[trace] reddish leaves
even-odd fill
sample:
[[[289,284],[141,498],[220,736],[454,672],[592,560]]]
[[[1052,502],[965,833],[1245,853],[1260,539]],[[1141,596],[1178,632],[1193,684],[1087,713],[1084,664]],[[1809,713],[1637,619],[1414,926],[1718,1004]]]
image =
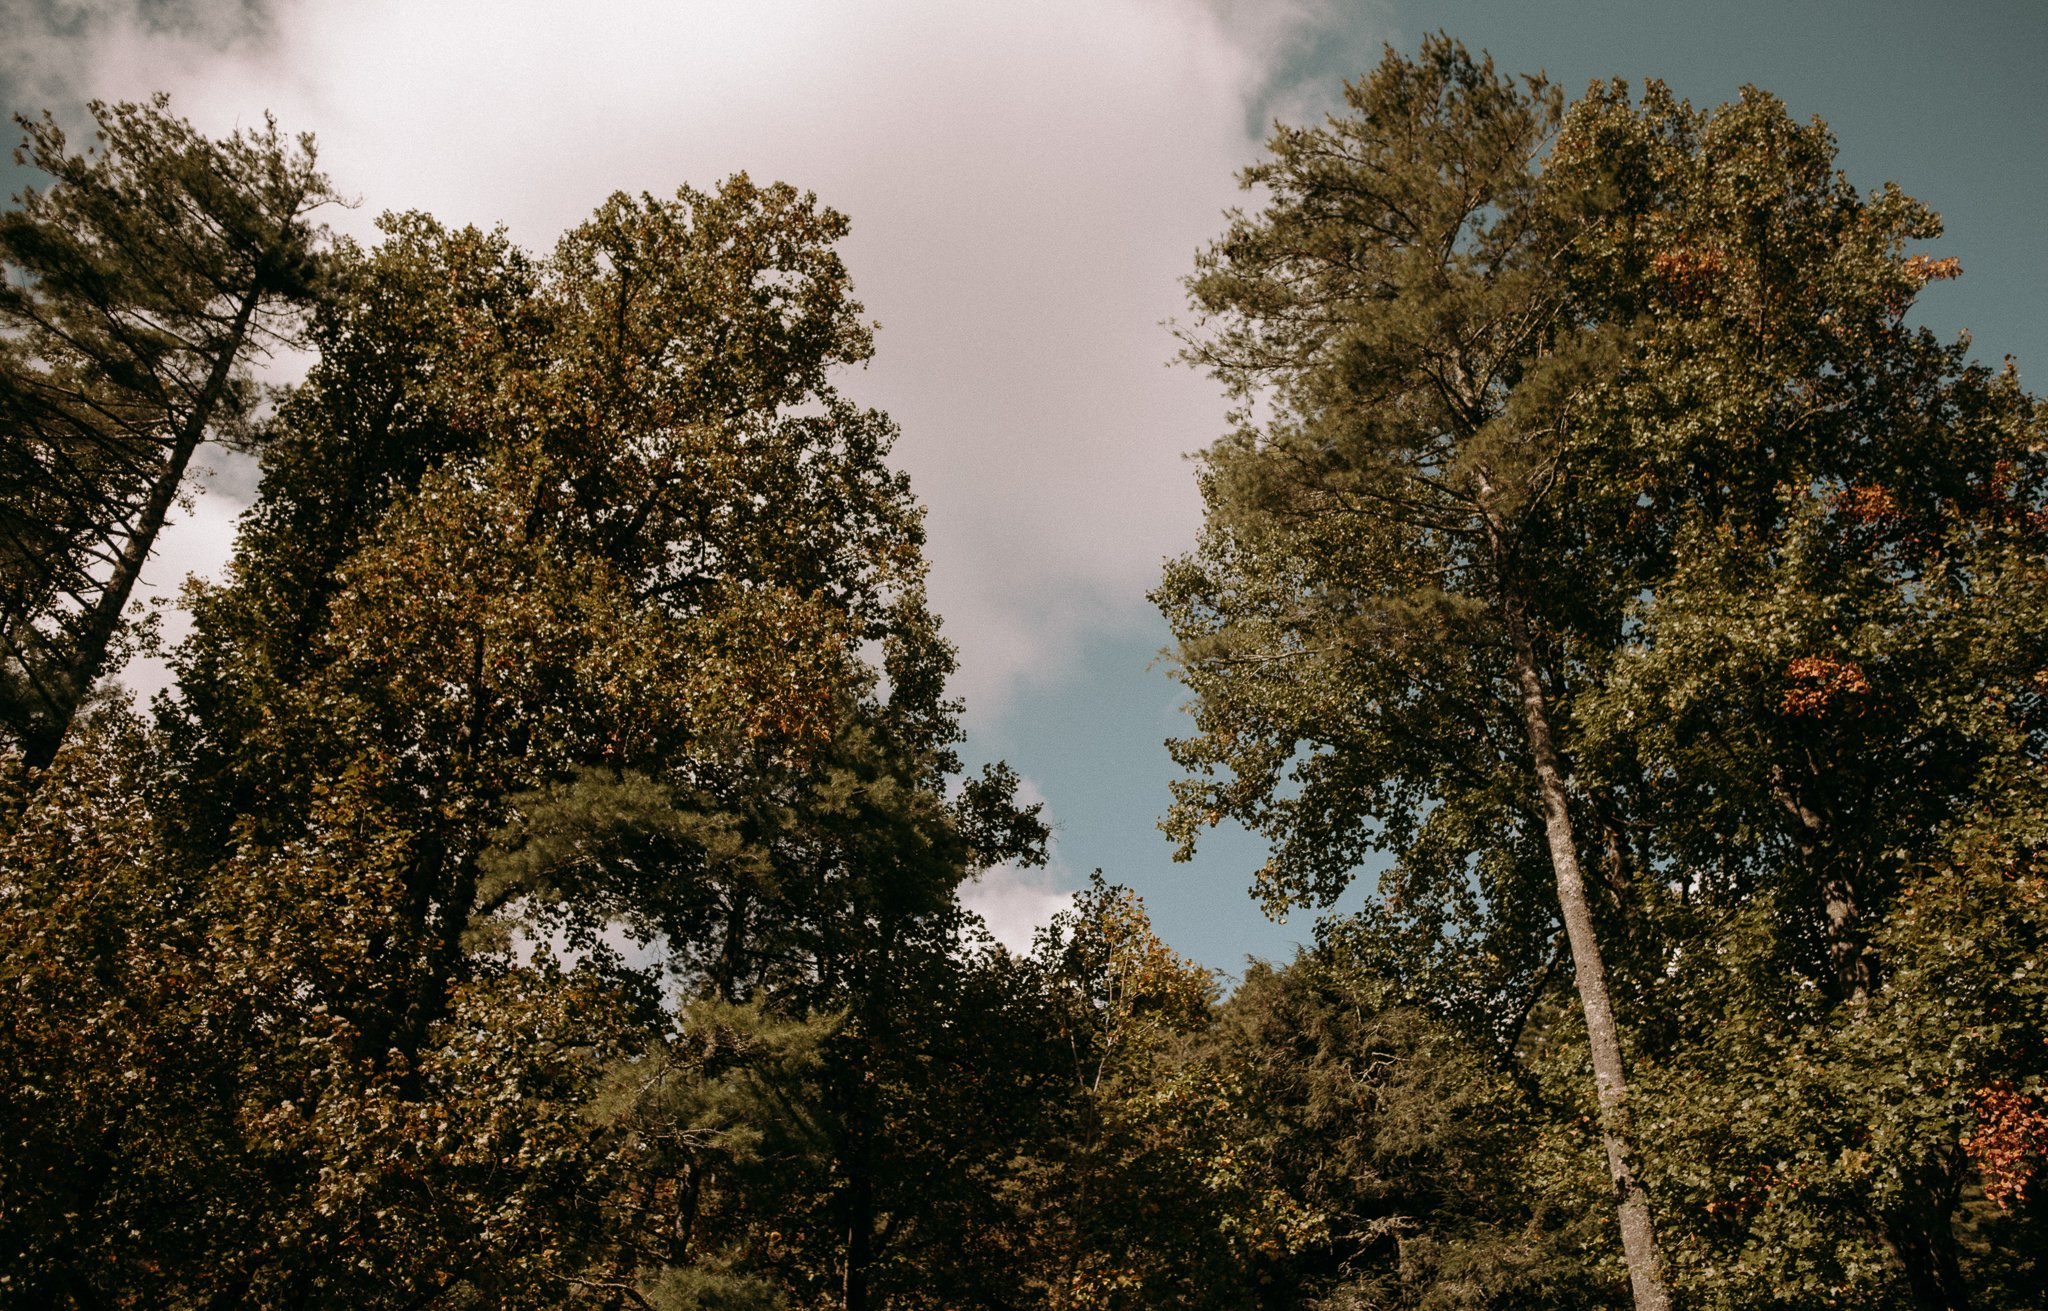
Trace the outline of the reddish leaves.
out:
[[[1840,698],[1867,694],[1871,689],[1865,674],[1855,662],[1840,660],[1831,655],[1798,657],[1788,664],[1785,675],[1790,684],[1781,697],[1778,712],[1789,717],[1820,717],[1833,709]]]
[[[1868,484],[1858,484],[1845,489],[1836,499],[1836,504],[1841,513],[1856,524],[1866,527],[1882,529],[1897,526],[1904,518],[1904,513],[1893,494],[1885,487]]]
[[[1978,1123],[1977,1131],[1964,1139],[1961,1146],[1982,1174],[1986,1196],[2004,1210],[2026,1199],[2028,1187],[2048,1157],[2048,1105],[2041,1097],[2022,1094],[2003,1081],[1978,1090],[1972,1100]]]
[[[1711,248],[1681,248],[1658,253],[1651,261],[1651,269],[1671,299],[1681,305],[1695,305],[1721,288],[1727,263],[1719,250]]]
[[[1908,274],[1921,284],[1958,278],[1962,271],[1959,260],[1953,256],[1937,259],[1922,255],[1914,255],[1905,260],[1904,267]]]

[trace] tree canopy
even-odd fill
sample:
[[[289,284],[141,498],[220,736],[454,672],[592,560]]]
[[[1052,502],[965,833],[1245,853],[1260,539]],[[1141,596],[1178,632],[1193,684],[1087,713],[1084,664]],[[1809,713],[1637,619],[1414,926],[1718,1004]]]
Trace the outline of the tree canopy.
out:
[[[1279,130],[1269,159],[1244,175],[1267,199],[1206,253],[1189,287],[1200,314],[1188,351],[1244,401],[1235,430],[1203,457],[1206,532],[1156,593],[1176,632],[1199,731],[1174,747],[1188,775],[1166,827],[1185,844],[1228,815],[1272,840],[1259,889],[1272,906],[1326,904],[1376,857],[1380,898],[1346,930],[1420,1001],[1491,1036],[1502,1055],[1520,1059],[1559,979],[1559,939],[1578,989],[1637,1306],[1664,1304],[1663,1277],[1735,1306],[1901,1282],[1915,1306],[1966,1304],[1954,1219],[1967,1167],[1962,1128],[1970,1090],[2000,1083],[2018,1052],[1975,1065],[1945,1035],[1848,1076],[1909,1001],[1876,941],[1924,881],[1999,830],[2003,860],[2027,869],[2040,770],[2042,417],[2011,371],[1995,375],[1908,321],[1914,292],[1957,269],[1916,249],[1940,223],[1894,187],[1862,195],[1834,170],[1832,138],[1759,91],[1709,113],[1677,102],[1660,86],[1597,85],[1567,110],[1540,78],[1517,83],[1440,37],[1412,60],[1391,53],[1325,127]],[[1783,1163],[1792,1145],[1837,1169],[1883,1171],[1833,1221],[1821,1274],[1813,1234],[1784,1245],[1764,1234],[1823,1186]],[[1680,1205],[1682,1233],[1655,1254],[1645,1211],[1652,1196]],[[1878,1101],[1916,1104],[1914,1131],[1871,1139]],[[1622,1048],[1656,1088],[1649,1099],[1627,1095]],[[1659,1146],[1633,1137],[1633,1107],[1653,1106]],[[1724,1108],[1761,1109],[1757,1084],[1771,1087],[1770,1110],[1736,1130]],[[1703,1183],[1751,1152],[1745,1182]],[[1998,1003],[1977,1021],[2039,1025]],[[1730,1267],[1759,1275],[1736,1293]]]
[[[103,144],[74,156],[49,121],[28,125],[28,154],[53,180],[0,219],[0,605],[0,1308],[1158,1311],[2036,1307],[2048,1282],[2048,886],[2048,415],[2016,377],[1913,325],[1915,294],[1959,273],[1924,205],[1841,176],[1831,135],[1759,90],[1707,111],[1649,85],[1597,84],[1576,100],[1440,37],[1382,59],[1324,124],[1281,128],[1193,277],[1185,351],[1235,398],[1231,428],[1199,457],[1204,530],[1157,588],[1193,713],[1165,829],[1186,850],[1227,817],[1268,840],[1254,895],[1324,916],[1294,960],[1250,963],[1233,991],[1158,935],[1141,897],[1098,871],[1024,951],[1000,946],[958,897],[967,880],[1048,857],[1049,825],[1006,765],[963,770],[953,650],[927,600],[922,509],[890,453],[896,427],[843,389],[878,346],[840,252],[849,220],[803,190],[749,179],[605,201],[546,253],[421,213],[385,214],[367,245],[321,233],[313,143],[266,129],[214,142],[154,103],[97,107]],[[203,441],[253,452],[263,476],[223,577],[189,584],[174,689],[145,708],[104,678],[147,631],[121,621],[134,580]],[[304,379],[263,396],[250,361],[279,340],[310,352]]]

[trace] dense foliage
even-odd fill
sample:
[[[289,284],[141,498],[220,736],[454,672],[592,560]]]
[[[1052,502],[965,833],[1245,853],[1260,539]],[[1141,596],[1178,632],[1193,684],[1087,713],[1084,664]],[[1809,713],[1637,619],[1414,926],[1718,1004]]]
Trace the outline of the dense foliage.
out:
[[[307,224],[327,185],[275,130],[210,143],[156,104],[101,108],[109,146],[87,158],[35,125],[29,151],[55,182],[0,225],[8,272],[0,340],[4,795],[0,795],[0,1307],[1357,1311],[1373,1308],[2048,1306],[2048,902],[2043,755],[2048,739],[2048,421],[2031,395],[1908,322],[1914,293],[1957,268],[1920,250],[1940,224],[1894,188],[1859,194],[1834,171],[1832,139],[1759,92],[1711,112],[1613,84],[1574,102],[1438,39],[1382,63],[1324,126],[1282,129],[1246,180],[1261,193],[1197,267],[1189,349],[1241,402],[1234,429],[1202,457],[1206,530],[1158,590],[1197,717],[1168,829],[1186,846],[1227,815],[1271,839],[1256,891],[1273,907],[1326,906],[1363,873],[1378,893],[1287,964],[1252,964],[1233,993],[1157,937],[1137,896],[1098,875],[1024,953],[996,945],[955,894],[983,870],[1043,858],[1047,831],[1003,766],[963,777],[950,649],[925,601],[921,510],[888,455],[895,429],[836,385],[875,345],[836,249],[848,222],[808,194],[735,176],[712,191],[609,199],[545,256],[420,214],[388,215],[368,248]],[[264,475],[224,580],[191,588],[176,691],[145,710],[96,677],[134,632],[83,640],[204,438],[257,452]],[[311,348],[306,378],[262,404],[245,371],[267,333]]]
[[[1567,110],[1540,80],[1518,84],[1441,38],[1411,61],[1391,54],[1326,127],[1282,130],[1248,180],[1268,197],[1206,254],[1190,289],[1203,316],[1189,349],[1244,401],[1237,428],[1204,457],[1207,530],[1157,593],[1176,630],[1199,731],[1174,749],[1189,771],[1168,826],[1185,844],[1227,814],[1273,840],[1259,886],[1271,905],[1325,904],[1376,859],[1380,899],[1341,932],[1406,999],[1483,1038],[1523,1077],[1589,1058],[1637,1306],[1664,1305],[1653,1271],[1688,1305],[1954,1307],[2039,1294],[2040,1217],[1982,1171],[1989,1143],[2030,1162],[2047,1019],[2029,982],[2040,940],[2032,883],[2042,809],[2048,480],[2042,410],[2016,383],[1907,322],[1915,292],[1957,269],[1912,247],[1940,234],[1935,216],[1891,187],[1862,196],[1834,170],[1832,138],[1758,91],[1710,113],[1678,103],[1661,87],[1597,86]],[[1966,880],[1986,918],[1951,918]],[[1581,1016],[1556,1004],[1575,980]]]

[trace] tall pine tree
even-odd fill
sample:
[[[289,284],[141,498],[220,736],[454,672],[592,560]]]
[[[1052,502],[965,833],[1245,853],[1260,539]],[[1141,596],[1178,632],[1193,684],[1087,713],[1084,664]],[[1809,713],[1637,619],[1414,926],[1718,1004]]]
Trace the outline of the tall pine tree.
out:
[[[77,155],[53,120],[22,121],[27,135],[16,157],[49,177],[46,188],[26,190],[0,223],[0,421],[8,437],[0,464],[0,724],[31,769],[48,765],[115,647],[125,609],[202,442],[236,434],[254,396],[247,369],[253,353],[293,334],[313,286],[321,234],[309,216],[336,198],[315,165],[311,139],[284,139],[274,123],[216,141],[200,135],[159,97],[146,104],[92,104],[98,142]]]

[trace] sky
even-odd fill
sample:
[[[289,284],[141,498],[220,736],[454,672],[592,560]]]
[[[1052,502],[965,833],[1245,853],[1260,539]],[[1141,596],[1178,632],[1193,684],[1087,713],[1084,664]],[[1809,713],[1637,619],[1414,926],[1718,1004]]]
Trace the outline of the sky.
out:
[[[902,426],[896,454],[927,507],[932,598],[960,652],[969,760],[1008,759],[1056,827],[1047,869],[995,871],[963,894],[1008,942],[1023,943],[1094,867],[1142,892],[1167,942],[1233,977],[1249,956],[1283,958],[1312,934],[1312,916],[1268,923],[1245,891],[1264,853],[1250,834],[1219,830],[1190,863],[1176,865],[1156,827],[1174,771],[1162,744],[1188,726],[1162,653],[1169,636],[1145,596],[1164,560],[1192,546],[1201,514],[1188,456],[1221,435],[1225,408],[1212,381],[1173,362],[1183,276],[1222,223],[1273,121],[1319,118],[1390,44],[1405,51],[1442,29],[1515,72],[1543,70],[1573,93],[1593,79],[1661,77],[1694,103],[1718,104],[1753,83],[1832,125],[1849,179],[1866,190],[1893,179],[1948,218],[1938,253],[1961,259],[1964,278],[1929,289],[1920,316],[1945,335],[1968,329],[1983,359],[2014,355],[2037,391],[2048,379],[2048,96],[2048,3],[1787,2],[1657,6],[1613,0],[1266,0],[754,0],[0,0],[0,103],[78,123],[84,102],[170,92],[174,109],[214,134],[262,120],[317,135],[323,166],[356,206],[329,215],[335,230],[370,240],[379,212],[421,208],[451,223],[504,224],[515,241],[542,251],[614,190],[663,194],[742,171],[808,188],[853,219],[843,253],[879,335],[877,360],[840,385]],[[213,482],[169,532],[146,580],[156,597],[222,566],[254,472],[215,455]]]

